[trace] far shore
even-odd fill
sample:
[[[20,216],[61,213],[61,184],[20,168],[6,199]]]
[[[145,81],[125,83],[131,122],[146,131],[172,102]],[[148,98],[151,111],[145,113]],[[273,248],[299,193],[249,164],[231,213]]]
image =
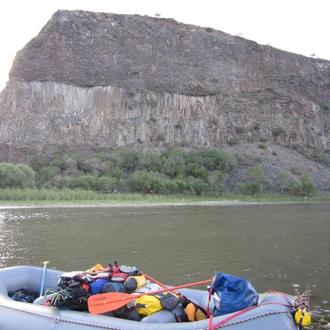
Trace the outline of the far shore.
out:
[[[195,200],[192,198],[183,199],[171,202],[158,200],[154,201],[146,199],[142,201],[140,200],[136,201],[132,200],[112,201],[94,201],[90,200],[84,201],[10,201],[0,201],[0,209],[44,208],[95,208],[97,207],[102,208],[111,207],[115,208],[122,207],[151,207],[174,206],[223,206],[246,205],[275,204],[309,203],[314,202],[330,202],[330,196],[322,196],[304,197],[296,198],[292,196],[288,198],[271,198],[273,197],[268,195],[263,197],[249,196],[241,196],[236,199],[232,196],[228,199],[223,198],[218,200]]]

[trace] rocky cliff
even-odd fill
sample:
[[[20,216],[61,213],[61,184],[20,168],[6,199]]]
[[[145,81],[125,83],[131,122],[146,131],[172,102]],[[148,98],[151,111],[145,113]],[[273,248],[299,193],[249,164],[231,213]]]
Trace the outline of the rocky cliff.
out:
[[[53,150],[62,145],[66,145],[73,151],[86,153],[98,150],[110,150],[120,145],[141,150],[155,151],[174,146],[182,146],[189,149],[202,148],[220,148],[246,141],[270,142],[310,156],[316,150],[328,151],[330,134],[330,62],[289,53],[208,28],[182,24],[170,19],[76,11],[58,11],[36,37],[17,53],[7,85],[0,95],[0,161],[25,161],[31,155]]]

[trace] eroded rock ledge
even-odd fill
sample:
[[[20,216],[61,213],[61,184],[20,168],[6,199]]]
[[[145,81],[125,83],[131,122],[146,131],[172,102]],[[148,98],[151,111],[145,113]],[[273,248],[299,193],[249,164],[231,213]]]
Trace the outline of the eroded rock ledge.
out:
[[[208,147],[217,148],[242,141],[269,141],[307,154],[316,148],[329,149],[330,123],[330,62],[296,55],[207,28],[182,24],[170,19],[76,11],[58,11],[36,37],[17,53],[7,86],[0,95],[0,156],[2,160],[24,161],[29,155],[66,144],[72,151],[88,151],[102,148],[106,150],[121,146],[150,151],[173,146],[183,146],[190,149]]]

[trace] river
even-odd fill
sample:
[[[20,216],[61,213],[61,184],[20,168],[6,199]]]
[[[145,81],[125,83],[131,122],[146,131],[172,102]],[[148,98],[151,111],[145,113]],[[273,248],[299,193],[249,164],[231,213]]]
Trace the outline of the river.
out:
[[[32,265],[43,266],[42,261],[49,260],[49,267],[66,271],[87,269],[98,263],[106,266],[116,260],[121,264],[136,266],[147,274],[166,284],[177,285],[208,279],[217,271],[247,278],[259,292],[275,290],[293,294],[295,286],[302,292],[308,289],[312,290],[311,306],[317,306],[324,311],[330,309],[330,203],[290,203],[284,204],[179,205],[175,206],[91,207],[0,208],[0,267],[19,265]]]

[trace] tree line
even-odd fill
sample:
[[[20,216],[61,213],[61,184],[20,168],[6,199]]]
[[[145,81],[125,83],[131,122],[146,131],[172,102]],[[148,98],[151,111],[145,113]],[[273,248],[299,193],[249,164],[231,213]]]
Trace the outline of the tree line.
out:
[[[217,196],[225,192],[225,183],[228,176],[237,170],[241,162],[240,158],[231,155],[223,151],[214,149],[205,149],[194,152],[186,152],[180,149],[173,149],[165,151],[160,154],[142,153],[124,148],[119,148],[111,153],[100,153],[87,157],[72,153],[68,153],[58,150],[47,160],[36,157],[31,157],[26,164],[0,163],[0,188],[61,189],[79,189],[107,193],[123,193],[134,192],[146,194],[158,194],[187,193],[195,195],[202,195],[208,192]],[[289,172],[281,172],[278,176],[278,184],[281,188],[281,192],[289,191],[295,195],[304,195],[312,193],[314,189],[313,185],[308,175],[302,176],[300,180],[293,180]],[[263,168],[259,165],[247,169],[245,181],[237,185],[237,192],[247,194],[255,194],[262,191],[266,180]]]

